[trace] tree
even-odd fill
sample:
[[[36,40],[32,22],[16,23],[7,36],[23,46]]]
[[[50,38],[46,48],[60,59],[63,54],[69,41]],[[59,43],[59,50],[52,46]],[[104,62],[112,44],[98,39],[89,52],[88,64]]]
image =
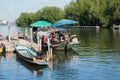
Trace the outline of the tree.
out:
[[[35,13],[26,13],[28,12],[21,13],[20,17],[16,20],[16,24],[19,26],[26,26],[26,27],[30,25],[30,24],[40,20],[43,20],[53,23],[60,19],[63,19],[64,18],[64,14],[63,10],[57,7],[44,7],[43,9],[39,10]]]
[[[72,0],[65,8],[65,17],[70,19],[74,19],[78,21],[80,25],[85,26],[87,25],[91,26],[95,26],[95,25],[107,27],[109,28],[110,27],[114,24],[119,24],[120,19],[119,15],[120,17],[120,9],[119,4],[120,6],[120,0],[115,0],[117,1],[113,0]]]
[[[52,23],[53,23],[60,19],[62,19],[64,17],[64,13],[63,12],[60,8],[56,7],[44,7],[42,10],[41,14],[41,18],[39,19],[44,20],[51,22]]]
[[[28,15],[30,15],[26,12],[22,13],[21,13],[20,17],[16,20],[16,24],[19,26],[28,26]]]

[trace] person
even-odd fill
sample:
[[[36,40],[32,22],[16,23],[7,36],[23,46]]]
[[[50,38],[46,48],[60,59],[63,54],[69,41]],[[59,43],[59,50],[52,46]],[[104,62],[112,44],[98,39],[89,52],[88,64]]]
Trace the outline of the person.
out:
[[[72,42],[78,42],[78,40],[76,36],[75,35],[72,39]]]
[[[52,40],[53,39],[56,37],[55,33],[52,33],[51,36]]]

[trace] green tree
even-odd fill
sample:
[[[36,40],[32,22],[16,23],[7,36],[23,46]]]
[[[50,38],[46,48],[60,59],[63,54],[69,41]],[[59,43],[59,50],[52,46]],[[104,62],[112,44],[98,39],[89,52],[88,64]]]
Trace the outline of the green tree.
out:
[[[98,25],[99,26],[109,27],[113,25],[114,24],[119,24],[120,19],[119,15],[120,17],[120,9],[119,4],[120,6],[120,0],[115,0],[117,1],[113,0],[72,0],[65,8],[65,18],[74,19],[78,21],[80,25],[85,26],[87,25],[92,26]]]
[[[16,20],[16,24],[19,26],[28,26],[28,20],[29,14],[26,12],[22,13],[21,13],[20,17]]]
[[[43,9],[36,11],[38,12],[32,13],[26,13],[28,12],[21,13],[20,17],[16,20],[16,24],[19,26],[26,26],[26,27],[30,25],[30,24],[40,20],[43,20],[53,23],[60,19],[63,19],[64,17],[64,11],[61,9],[57,7],[44,7]]]
[[[60,19],[64,18],[64,14],[62,10],[60,8],[56,7],[44,7],[42,10],[41,14],[41,18],[39,19],[44,20],[51,22],[52,23],[53,23]]]

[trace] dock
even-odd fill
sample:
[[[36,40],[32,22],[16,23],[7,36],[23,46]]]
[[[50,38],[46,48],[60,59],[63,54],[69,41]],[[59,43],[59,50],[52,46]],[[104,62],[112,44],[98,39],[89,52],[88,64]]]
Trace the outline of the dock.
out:
[[[85,29],[92,30],[99,30],[100,28],[100,26],[71,26],[71,28],[80,28],[82,30],[87,30]]]
[[[0,43],[3,43],[4,44],[6,49],[6,53],[9,53],[14,52],[16,46],[19,45],[23,46],[27,46],[34,49],[35,51],[39,51],[38,46],[38,44],[37,43],[33,43],[32,41],[32,43],[28,40],[22,39],[18,39],[20,40],[10,40],[12,41],[4,40],[0,40]]]

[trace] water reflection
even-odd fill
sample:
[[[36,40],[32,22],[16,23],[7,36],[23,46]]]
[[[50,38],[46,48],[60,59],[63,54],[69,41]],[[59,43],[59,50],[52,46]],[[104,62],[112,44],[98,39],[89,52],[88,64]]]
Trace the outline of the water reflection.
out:
[[[57,64],[65,62],[69,60],[70,60],[70,56],[69,53],[71,53],[67,51],[65,52],[54,52],[53,55],[53,64]]]
[[[36,66],[38,65],[34,66],[36,65],[33,66],[33,64],[31,64],[22,60],[21,58],[17,57],[16,60],[17,61],[23,66],[31,71],[34,75],[39,75],[37,76],[43,75],[43,70],[41,70],[47,67],[45,66]]]
[[[0,62],[2,59],[2,57],[6,58],[6,53],[4,52],[2,53],[0,53]]]

